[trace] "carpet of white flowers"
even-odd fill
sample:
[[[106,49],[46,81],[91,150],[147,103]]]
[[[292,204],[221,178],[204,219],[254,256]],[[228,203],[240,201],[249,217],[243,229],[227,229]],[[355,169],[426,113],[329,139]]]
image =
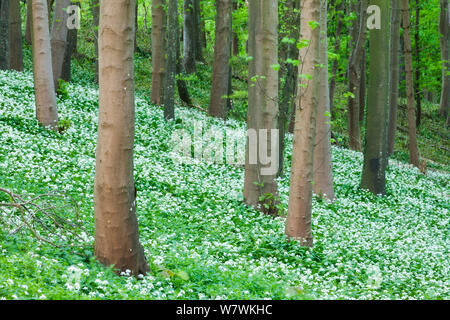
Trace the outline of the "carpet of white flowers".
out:
[[[19,194],[39,194],[56,190],[67,191],[78,201],[85,229],[85,248],[55,248],[38,241],[26,230],[10,235],[1,227],[7,211],[0,211],[0,299],[422,299],[450,299],[449,254],[449,173],[429,171],[425,176],[407,164],[391,161],[387,175],[388,189],[386,197],[377,197],[359,189],[362,155],[345,149],[333,148],[333,170],[337,200],[333,203],[314,198],[313,217],[314,248],[306,249],[286,240],[284,234],[284,218],[265,216],[242,204],[243,168],[238,166],[200,162],[192,164],[176,164],[170,157],[172,131],[183,128],[191,131],[194,121],[200,121],[219,130],[234,129],[244,138],[245,125],[234,121],[225,122],[208,118],[198,111],[177,107],[177,121],[168,124],[163,119],[162,109],[148,103],[145,97],[136,97],[135,175],[138,194],[138,215],[141,239],[151,271],[148,276],[136,279],[125,274],[118,276],[95,261],[92,250],[93,238],[93,188],[97,126],[98,93],[92,86],[69,85],[68,96],[58,99],[59,118],[70,127],[62,134],[48,132],[39,127],[35,119],[32,74],[0,71],[0,187],[8,188]],[[281,180],[279,189],[283,206],[287,208],[289,180],[287,176]]]

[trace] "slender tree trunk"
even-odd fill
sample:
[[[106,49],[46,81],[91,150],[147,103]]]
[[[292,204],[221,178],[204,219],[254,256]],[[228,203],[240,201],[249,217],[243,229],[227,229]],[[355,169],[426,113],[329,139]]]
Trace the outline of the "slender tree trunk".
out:
[[[194,34],[195,42],[195,53],[196,61],[200,62],[204,62],[203,49],[202,30],[202,26],[201,9],[200,0],[194,0],[195,21],[194,26],[195,30]]]
[[[421,122],[422,108],[421,76],[420,71],[420,37],[419,33],[420,29],[420,10],[419,1],[417,0],[415,1],[416,11],[416,17],[415,40],[415,53],[416,63],[417,67],[415,71],[415,75],[414,88],[416,97],[417,109],[416,126],[419,127]]]
[[[349,142],[349,146],[352,150],[361,151],[360,125],[359,121],[360,119],[360,107],[361,75],[362,71],[361,69],[363,53],[365,49],[366,40],[367,0],[361,0],[360,5],[359,22],[355,23],[353,28],[357,28],[353,32],[356,37],[353,42],[355,46],[349,61],[349,86],[348,90],[354,95],[348,97],[348,120]]]
[[[400,60],[400,27],[401,11],[400,2],[397,0],[391,0],[392,11],[391,16],[390,45],[390,73],[389,86],[390,96],[389,102],[390,106],[389,108],[390,112],[388,134],[388,155],[392,155],[394,151],[396,130],[397,126],[397,116],[399,93],[399,78],[400,70],[399,66]]]
[[[98,42],[98,35],[99,19],[99,15],[100,7],[99,0],[91,0],[91,10],[93,18],[94,39],[95,59],[95,82],[98,83],[99,76],[98,72],[99,67],[98,62],[99,53]]]
[[[176,43],[176,52],[177,56],[176,69],[176,73],[177,77],[176,82],[180,99],[183,102],[188,106],[192,106],[193,105],[190,97],[187,84],[183,77],[186,73],[183,66],[183,59],[181,55],[180,44],[179,40]],[[178,23],[177,25],[177,30],[178,28]]]
[[[416,125],[415,104],[414,97],[413,78],[412,55],[411,39],[410,30],[409,5],[408,0],[402,0],[403,25],[404,31],[404,46],[405,58],[406,80],[408,119],[409,146],[410,162],[418,168],[419,168],[419,156],[416,133]]]
[[[134,121],[135,117],[134,86],[133,69],[135,0],[101,0],[100,12],[99,43],[100,52],[99,61],[99,112],[98,141],[96,155],[96,168],[94,189],[95,229],[95,254],[99,261],[105,265],[112,265],[120,271],[130,270],[133,275],[145,274],[149,270],[144,254],[143,248],[139,242],[138,224],[136,214],[136,192],[133,169]]]
[[[72,57],[77,51],[77,39],[78,31],[75,27],[74,29],[69,29],[67,33],[66,49],[65,51],[62,69],[61,75],[61,79],[67,82],[71,82],[71,63]],[[72,2],[73,5],[78,5],[79,7],[80,3],[78,2]]]
[[[440,35],[442,68],[442,84],[440,106],[439,112],[441,116],[448,119],[450,108],[450,6],[448,0],[441,0],[440,27]]]
[[[32,9],[33,17],[33,66],[36,108],[36,115],[39,122],[44,126],[56,130],[58,126],[58,117],[55,92],[54,87],[51,54],[50,37],[48,23],[48,12],[46,0],[33,0],[33,5]]]
[[[9,29],[9,8],[10,0],[1,0],[0,3],[0,70],[5,70],[9,69]]]
[[[285,232],[288,237],[297,241],[303,246],[313,247],[313,240],[311,228],[311,220],[314,162],[314,149],[320,80],[320,70],[316,66],[320,58],[319,54],[320,38],[320,27],[311,27],[311,21],[320,22],[320,0],[302,0],[301,16],[300,39],[309,41],[309,46],[300,49],[299,60],[301,64],[299,75],[309,75],[309,78],[299,76],[298,105],[296,112],[293,145],[289,203]]]
[[[255,146],[255,139],[247,138],[244,190],[244,199],[246,203],[268,214],[274,214],[276,210],[275,206],[277,195],[277,185],[275,179],[279,167],[274,168],[274,164],[278,164],[278,134],[277,125],[278,103],[278,73],[273,66],[278,63],[278,39],[277,35],[278,17],[278,0],[249,0],[249,55],[254,58],[249,62],[249,101],[247,121],[247,128],[258,137],[259,148]],[[267,157],[271,157],[273,160],[268,164]],[[266,152],[266,157],[262,156]]]
[[[9,23],[9,49],[10,53],[9,58],[9,68],[18,71],[23,71],[23,62],[22,39],[21,17],[20,6],[20,0],[10,0],[9,15],[10,16]]]
[[[32,43],[32,28],[33,30],[32,21],[32,0],[26,0],[27,8],[26,22],[25,37],[25,42],[27,45],[31,45]]]
[[[233,32],[232,47],[232,52],[233,56],[238,56],[239,54],[239,38],[237,33],[235,32]],[[238,6],[238,1],[233,1],[233,11],[237,11],[239,7]]]
[[[319,91],[317,111],[316,134],[314,150],[314,175],[313,180],[314,182],[313,189],[316,194],[327,198],[333,201],[335,197],[333,183],[331,152],[331,128],[330,123],[331,119],[330,108],[329,85],[328,76],[328,51],[327,28],[327,0],[321,0],[320,23],[320,64],[323,66],[320,68]]]
[[[183,0],[183,14],[184,18],[183,35],[184,52],[183,55],[183,65],[186,73],[191,74],[196,72],[196,63],[195,46],[196,48],[195,39],[195,32],[196,30],[195,26],[196,18],[194,7],[194,0]]]
[[[388,106],[389,86],[389,38],[390,30],[389,26],[390,14],[390,0],[370,0],[368,5],[376,5],[380,8],[381,28],[370,30],[370,59],[366,125],[366,134],[363,171],[362,176],[361,187],[368,190],[374,194],[385,194],[385,184],[386,186],[385,172],[387,164],[387,130],[389,113]]]
[[[229,92],[229,80],[231,51],[232,19],[232,0],[216,0],[217,15],[216,16],[216,30],[214,56],[212,80],[211,93],[209,108],[209,114],[212,116],[222,118],[226,118],[227,101],[230,98],[225,98]]]
[[[367,79],[367,51],[365,47],[364,47],[362,51],[361,64],[360,68],[361,72],[361,80],[359,94],[359,118],[360,126],[362,122],[363,124],[365,114],[366,104]]]
[[[51,33],[51,40],[52,62],[53,78],[55,90],[59,87],[59,80],[61,77],[66,47],[67,34],[68,30],[67,25],[67,20],[68,16],[66,12],[67,7],[70,5],[70,0],[56,0]]]
[[[336,54],[340,51],[341,41],[341,33],[343,25],[343,17],[345,5],[345,1],[341,1],[339,6],[337,10],[339,14],[336,16],[337,22],[335,38],[334,53]],[[330,108],[333,112],[334,104],[334,99],[336,83],[337,73],[339,65],[339,59],[334,59],[331,73],[332,75],[330,82]]]
[[[152,89],[151,100],[154,104],[159,105],[162,103],[163,91],[163,87],[165,71],[166,37],[165,38],[167,23],[165,9],[165,0],[153,0],[151,10],[152,8],[152,62],[153,66],[152,81]]]
[[[166,120],[174,119],[174,107],[175,83],[177,64],[177,53],[178,31],[178,17],[177,0],[169,0],[168,17],[167,42],[167,49],[164,82],[164,92],[163,96],[164,116]]]

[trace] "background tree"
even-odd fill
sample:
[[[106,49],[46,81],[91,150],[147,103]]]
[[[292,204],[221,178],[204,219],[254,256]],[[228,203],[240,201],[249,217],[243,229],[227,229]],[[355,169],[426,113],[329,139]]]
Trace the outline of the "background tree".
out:
[[[449,117],[450,103],[450,6],[448,0],[441,0],[440,3],[441,8],[439,29],[440,31],[441,56],[442,62],[442,81],[441,92],[440,107],[439,111],[441,116],[445,117]]]
[[[249,63],[249,91],[247,125],[247,129],[256,129],[257,135],[263,130],[267,130],[267,156],[276,151],[272,149],[272,131],[277,129],[278,99],[278,71],[273,67],[278,64],[278,41],[277,36],[278,16],[277,12],[278,0],[249,0],[249,39],[248,46],[251,59]],[[244,189],[244,199],[246,203],[253,206],[266,213],[274,213],[274,199],[277,195],[276,172],[272,174],[261,174],[264,162],[258,151],[256,155],[250,155],[249,139],[247,139]],[[249,163],[250,156],[257,158],[256,164]],[[274,144],[278,145],[278,138]]]
[[[91,0],[91,11],[93,19],[92,20],[93,24],[94,38],[95,61],[95,82],[99,83],[98,82],[98,76],[99,78],[98,71],[99,66],[98,63],[98,57],[99,53],[98,46],[98,37],[99,17],[99,13],[100,7],[99,0]]]
[[[377,5],[380,9],[380,29],[374,28],[369,31],[370,43],[369,42],[370,52],[369,81],[368,88],[366,126],[366,136],[364,154],[364,160],[361,187],[370,191],[375,194],[385,194],[386,179],[385,178],[385,172],[387,164],[387,131],[389,111],[388,108],[389,86],[389,38],[390,30],[389,26],[390,14],[390,0],[370,0],[368,5]]]
[[[333,183],[331,152],[331,127],[330,123],[331,119],[330,106],[328,70],[328,49],[327,26],[327,0],[321,0],[320,19],[320,43],[319,52],[320,73],[317,112],[316,129],[314,151],[314,164],[313,189],[316,194],[327,197],[330,200],[334,200],[335,197]]]
[[[22,27],[21,23],[22,21],[21,17],[20,4],[20,0],[14,0],[10,1],[9,12],[9,53],[10,51],[9,60],[9,68],[15,70],[19,71],[23,71],[23,61],[22,38]]]
[[[229,86],[231,50],[232,40],[232,0],[217,0],[216,3],[217,12],[216,19],[216,29],[214,53],[213,69],[211,91],[209,109],[209,114],[214,117],[225,118],[227,110],[227,101],[230,99],[226,97],[230,90]]]
[[[195,25],[196,21],[196,14],[194,8],[194,0],[183,0],[183,14],[184,18],[183,31],[183,49],[184,47],[183,56],[183,65],[186,73],[190,74],[196,72],[196,56],[195,52],[196,44],[196,35],[195,37],[196,29]]]
[[[9,68],[9,37],[8,33],[9,29],[9,4],[10,0],[1,0],[0,3],[0,71],[1,69],[5,70]]]
[[[33,0],[32,12],[33,16],[33,67],[36,107],[36,115],[39,122],[43,125],[52,129],[56,130],[58,125],[58,117],[53,77],[51,51],[50,38],[48,22],[48,12],[46,0]]]
[[[149,270],[142,247],[139,242],[138,224],[136,214],[136,192],[134,180],[133,148],[134,142],[134,68],[133,70],[135,0],[101,0],[100,8],[99,46],[100,50],[99,63],[99,118],[94,192],[95,226],[95,254],[99,261],[107,266],[112,265],[121,271],[130,270],[133,275],[144,274]]]
[[[406,75],[407,106],[408,112],[408,123],[409,145],[410,162],[417,167],[419,167],[419,156],[416,133],[416,116],[414,96],[413,77],[412,47],[411,45],[409,4],[408,0],[402,0],[401,4],[403,20],[404,38],[405,67]]]
[[[152,77],[152,88],[151,101],[155,104],[160,105],[162,101],[164,76],[165,74],[165,66],[166,28],[167,23],[165,9],[165,0],[154,0],[151,7],[152,13],[152,64],[153,68]]]
[[[400,69],[399,65],[400,61],[400,32],[401,10],[400,2],[397,0],[391,0],[391,18],[390,41],[390,65],[389,92],[390,90],[389,99],[389,116],[388,139],[388,155],[392,155],[394,151],[396,130],[397,128],[397,114],[399,94],[399,81]]]
[[[71,82],[71,66],[72,56],[77,53],[77,45],[78,29],[73,28],[68,30],[67,35],[67,41],[66,48],[63,61],[63,65],[61,75],[61,79],[67,82]],[[72,1],[70,4],[80,6],[81,3],[77,1]],[[98,55],[97,53],[94,60],[98,60]]]
[[[52,64],[54,86],[56,90],[59,85],[59,80],[61,76],[65,53],[67,42],[66,44],[68,30],[67,23],[68,14],[67,14],[66,10],[69,6],[71,1],[69,0],[56,0],[53,18],[53,23],[51,33],[51,42]]]

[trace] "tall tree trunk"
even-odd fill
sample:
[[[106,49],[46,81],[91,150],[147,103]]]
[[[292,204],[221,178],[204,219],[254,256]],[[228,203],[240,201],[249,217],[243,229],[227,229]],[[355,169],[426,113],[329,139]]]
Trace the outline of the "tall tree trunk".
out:
[[[313,188],[314,192],[318,195],[327,197],[330,200],[334,200],[335,197],[333,183],[331,152],[331,128],[330,123],[331,119],[330,108],[329,85],[328,76],[328,51],[327,28],[327,0],[321,0],[320,23],[320,52],[319,63],[323,66],[320,68],[319,91],[317,111],[316,130],[314,150],[314,175],[313,179],[314,183]]]
[[[389,92],[390,90],[389,99],[390,110],[388,134],[388,155],[392,155],[394,151],[396,130],[397,126],[397,116],[399,93],[399,78],[400,70],[399,66],[400,60],[400,30],[401,8],[398,0],[391,0],[392,12],[391,11],[390,47],[390,67]]]
[[[95,82],[98,83],[99,74],[98,73],[99,69],[98,60],[99,55],[98,40],[99,15],[100,7],[99,0],[91,0],[91,10],[93,18],[94,39],[95,59]]]
[[[22,39],[21,17],[20,6],[20,0],[10,0],[9,15],[9,49],[10,53],[9,58],[9,68],[15,70],[19,71],[23,71],[23,62]]]
[[[275,213],[275,206],[277,195],[277,185],[275,179],[279,167],[273,168],[274,164],[278,164],[278,134],[277,125],[278,103],[278,73],[273,66],[278,63],[278,39],[277,35],[278,19],[278,0],[249,0],[249,55],[254,58],[249,62],[249,100],[247,122],[247,128],[258,137],[259,148],[255,146],[255,139],[247,139],[245,168],[244,197],[245,202],[263,212],[270,214]],[[271,157],[273,161],[268,164],[267,157]],[[266,153],[266,157],[260,155]]]
[[[296,111],[293,145],[289,203],[285,232],[288,237],[298,241],[303,246],[313,247],[313,238],[311,228],[311,220],[314,162],[314,149],[316,130],[316,122],[320,81],[320,70],[316,66],[320,58],[319,54],[320,38],[320,27],[311,25],[311,21],[320,22],[320,0],[302,0],[301,16],[300,39],[309,41],[309,45],[300,49],[299,60],[301,64],[298,75],[309,75],[309,77],[299,77],[298,104]]]
[[[33,5],[32,9],[33,17],[33,68],[36,106],[36,115],[39,122],[44,126],[56,130],[58,125],[58,117],[55,92],[54,87],[52,65],[50,39],[48,20],[48,12],[46,0],[33,0]]]
[[[32,43],[32,28],[33,30],[32,21],[32,0],[26,0],[27,8],[26,22],[25,37],[25,42],[27,45],[31,45]]]
[[[416,97],[417,109],[416,126],[419,127],[421,122],[422,108],[421,76],[420,71],[420,34],[419,36],[420,28],[420,10],[419,1],[417,0],[415,1],[416,11],[416,17],[415,40],[415,52],[416,64],[415,75],[414,88]]]
[[[377,5],[380,9],[381,29],[370,29],[370,56],[369,77],[367,107],[366,124],[366,134],[363,171],[362,176],[361,187],[368,190],[374,194],[385,194],[385,172],[387,164],[387,130],[389,113],[388,106],[389,86],[389,38],[390,30],[389,26],[390,14],[390,0],[370,0],[368,5]]]
[[[67,33],[66,49],[65,51],[62,69],[61,75],[61,79],[67,82],[71,82],[71,65],[72,55],[74,55],[77,51],[77,41],[78,31],[75,27],[74,29],[69,29]],[[73,5],[80,5],[80,2],[74,1],[76,2],[72,2]]]
[[[360,118],[360,109],[361,73],[361,69],[363,53],[366,47],[366,34],[367,26],[366,28],[367,12],[367,0],[362,0],[360,3],[360,8],[359,19],[353,26],[354,29],[352,33],[356,36],[353,41],[354,45],[354,49],[352,52],[349,62],[349,86],[348,90],[353,94],[348,99],[348,122],[349,142],[349,146],[352,150],[361,151],[360,124],[359,122]]]
[[[152,87],[151,100],[154,104],[159,105],[162,103],[164,78],[165,72],[166,36],[165,38],[167,23],[165,9],[165,0],[153,0],[151,9],[152,11],[152,63],[153,67],[152,80]]]
[[[95,231],[95,254],[99,261],[105,265],[112,265],[120,271],[130,270],[133,275],[145,274],[149,270],[139,238],[138,225],[136,214],[136,193],[133,172],[134,121],[135,117],[134,86],[133,69],[135,0],[101,0],[100,12],[99,43],[100,52],[99,61],[99,115],[97,157],[94,189]]]
[[[9,33],[8,35],[9,27],[9,6],[10,0],[1,0],[0,3],[0,70],[5,70],[9,69]]]
[[[61,77],[66,47],[67,34],[68,30],[67,25],[67,20],[68,16],[66,10],[70,4],[71,0],[56,0],[53,18],[53,23],[51,31],[51,40],[52,62],[53,78],[55,90],[59,85],[59,80]]]
[[[216,16],[216,29],[214,55],[212,82],[209,109],[209,114],[214,117],[225,118],[227,109],[227,101],[230,98],[225,98],[229,92],[230,60],[231,56],[232,14],[232,0],[216,0],[217,15]]]
[[[338,12],[336,16],[337,22],[335,37],[334,53],[336,54],[340,51],[341,41],[341,33],[343,25],[343,19],[342,15],[344,15],[345,1],[341,1],[339,7],[337,8]],[[330,108],[333,115],[334,99],[336,83],[337,73],[339,65],[339,59],[334,59],[331,73],[332,75],[330,82]]]
[[[419,168],[419,156],[416,133],[416,122],[413,80],[412,53],[410,29],[409,6],[408,0],[402,0],[403,25],[404,31],[404,48],[405,58],[406,80],[408,119],[409,146],[410,162],[418,168]]]
[[[440,3],[441,7],[440,20],[440,39],[441,49],[442,71],[442,84],[440,106],[439,112],[442,117],[448,117],[450,112],[450,45],[450,6],[448,0],[441,0]]]
[[[289,121],[289,128],[294,121],[296,119],[288,119],[290,115],[295,117],[296,86],[298,74],[298,68],[292,63],[285,62],[282,69],[285,69],[284,76],[284,85],[282,89],[279,107],[278,127],[279,129],[279,168],[277,176],[282,176],[284,173],[284,162],[286,127]],[[287,34],[285,35],[292,39],[299,39],[299,32],[298,27],[300,24],[300,17],[299,13],[300,4],[300,0],[290,0],[286,2],[287,10],[286,20]],[[285,45],[286,47],[286,58],[293,60],[298,59],[298,51],[296,43],[289,43]],[[293,132],[293,125],[292,126],[292,130],[288,132]]]
[[[186,73],[184,69],[181,53],[180,47],[180,43],[178,40],[176,43],[176,52],[177,56],[176,69],[176,82],[180,99],[183,102],[188,106],[192,106],[193,105],[190,97],[187,84],[183,77]],[[177,30],[178,28],[178,23],[177,25]]]
[[[204,62],[203,50],[202,27],[201,9],[200,0],[194,0],[195,21],[194,26],[195,30],[194,34],[195,42],[195,53],[196,61],[200,62]]]
[[[196,63],[195,46],[196,48],[195,39],[195,33],[196,29],[194,24],[195,24],[196,19],[194,7],[194,0],[183,0],[183,14],[184,18],[183,33],[183,46],[184,50],[183,57],[183,65],[186,73],[191,74],[196,72]]]
[[[174,111],[175,80],[177,71],[177,53],[178,31],[178,17],[177,0],[169,0],[168,17],[167,40],[167,49],[164,82],[164,92],[163,96],[164,114],[165,120],[174,119],[175,116]]]

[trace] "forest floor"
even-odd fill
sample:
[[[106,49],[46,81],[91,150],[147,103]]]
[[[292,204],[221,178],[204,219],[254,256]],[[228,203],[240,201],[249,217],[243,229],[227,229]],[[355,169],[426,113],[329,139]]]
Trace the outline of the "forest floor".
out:
[[[287,241],[284,235],[285,218],[266,216],[242,204],[243,167],[197,160],[190,164],[174,163],[172,133],[181,128],[191,133],[195,122],[202,122],[204,127],[232,132],[245,143],[245,123],[237,120],[222,121],[209,118],[198,109],[176,108],[177,120],[170,123],[164,121],[162,108],[151,105],[140,84],[144,77],[137,75],[135,165],[138,215],[141,239],[151,270],[149,275],[139,280],[126,275],[118,276],[95,261],[92,250],[94,226],[93,197],[98,110],[98,93],[89,70],[74,66],[75,84],[68,84],[58,98],[59,116],[65,131],[61,134],[42,130],[35,119],[32,73],[0,72],[0,186],[16,193],[37,195],[57,190],[67,192],[75,199],[79,207],[80,220],[86,231],[76,247],[66,247],[72,241],[70,237],[57,248],[39,240],[25,227],[11,234],[10,216],[20,221],[19,213],[9,209],[0,209],[0,299],[313,299],[355,298],[360,299],[449,299],[449,208],[448,182],[450,177],[445,165],[437,165],[439,170],[429,170],[425,176],[403,161],[390,160],[387,176],[387,195],[379,198],[359,189],[363,154],[333,146],[333,172],[337,199],[333,204],[314,197],[313,206],[313,222],[314,248],[302,248],[295,243]],[[288,200],[290,158],[286,157],[286,176],[279,181],[282,211],[286,209]],[[36,227],[41,237],[56,239],[61,230]],[[5,194],[0,193],[0,203],[9,201]],[[75,221],[76,217],[65,211],[65,218]],[[199,85],[192,95],[200,95],[203,89]],[[288,136],[287,150],[289,155],[291,147]],[[137,71],[139,66],[143,59],[137,59]]]

